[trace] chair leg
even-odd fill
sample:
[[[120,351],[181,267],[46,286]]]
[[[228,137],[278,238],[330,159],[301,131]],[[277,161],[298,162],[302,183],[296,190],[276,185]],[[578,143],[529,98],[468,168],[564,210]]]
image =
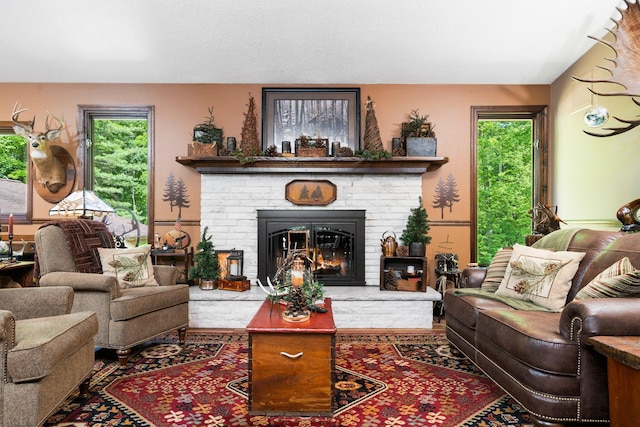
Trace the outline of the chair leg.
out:
[[[90,395],[89,389],[90,387],[91,376],[90,376],[82,382],[79,386],[79,398],[81,399],[85,399],[89,397]]]
[[[129,356],[131,352],[131,349],[118,349],[117,348],[116,353],[118,357],[120,368],[122,368],[126,367]]]
[[[181,344],[185,344],[186,340],[186,327],[184,327],[179,329],[178,328],[179,342]]]

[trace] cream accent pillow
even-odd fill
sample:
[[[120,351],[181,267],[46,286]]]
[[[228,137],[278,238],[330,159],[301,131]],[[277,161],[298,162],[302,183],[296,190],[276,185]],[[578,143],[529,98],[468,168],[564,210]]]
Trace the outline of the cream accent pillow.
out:
[[[126,288],[146,286],[159,286],[155,278],[153,266],[150,254],[151,246],[149,245],[124,249],[116,248],[98,248],[98,250],[104,274],[109,276],[116,277],[121,288]]]
[[[515,244],[504,278],[495,294],[528,301],[551,310],[561,310],[565,305],[567,296],[571,286],[571,282],[577,271],[580,261],[586,256],[586,252],[552,251]]]
[[[631,263],[627,256],[616,262],[595,277],[577,293],[574,299],[577,300],[594,298],[627,297],[631,296],[636,297],[640,294],[640,271],[636,270]]]
[[[481,289],[490,292],[495,292],[499,287],[505,275],[513,250],[513,248],[503,248],[496,253],[487,269],[485,277],[481,285]]]

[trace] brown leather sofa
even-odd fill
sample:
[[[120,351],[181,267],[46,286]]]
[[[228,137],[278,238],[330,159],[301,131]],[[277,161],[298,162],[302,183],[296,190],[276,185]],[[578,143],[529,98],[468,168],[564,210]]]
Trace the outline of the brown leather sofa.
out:
[[[551,249],[586,252],[572,283],[565,307],[559,312],[517,310],[501,302],[475,295],[464,295],[451,289],[445,294],[446,335],[451,344],[476,364],[482,371],[516,400],[531,414],[536,425],[562,425],[567,423],[608,422],[609,416],[606,358],[595,351],[588,341],[591,336],[640,336],[640,298],[617,298],[574,300],[576,293],[599,273],[626,255],[635,268],[640,268],[640,234],[589,230],[572,230],[571,239],[567,239],[567,230],[560,230],[546,236],[534,245]],[[485,275],[485,269],[468,269],[463,272],[462,287],[480,287]]]

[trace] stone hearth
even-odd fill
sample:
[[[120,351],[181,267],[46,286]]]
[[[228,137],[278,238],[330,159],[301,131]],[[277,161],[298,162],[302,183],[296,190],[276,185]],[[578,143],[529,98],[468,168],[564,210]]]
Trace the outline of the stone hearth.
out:
[[[430,329],[432,325],[433,301],[440,301],[440,293],[429,287],[426,292],[404,292],[382,291],[371,286],[357,287],[325,287],[325,297],[331,297],[335,323],[338,328],[394,328],[398,329],[411,328]],[[189,326],[196,328],[245,328],[267,296],[258,286],[252,286],[250,291],[239,292],[220,290],[202,290],[192,285],[190,291]]]

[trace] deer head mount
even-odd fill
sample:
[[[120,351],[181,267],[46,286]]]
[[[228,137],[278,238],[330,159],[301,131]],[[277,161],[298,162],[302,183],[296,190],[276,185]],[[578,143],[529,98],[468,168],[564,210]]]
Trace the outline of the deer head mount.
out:
[[[618,20],[611,18],[615,25],[611,30],[607,30],[613,37],[613,41],[609,42],[595,37],[588,37],[610,48],[615,53],[615,58],[605,58],[611,65],[597,67],[610,73],[610,77],[606,79],[584,79],[572,76],[575,80],[586,83],[613,83],[624,89],[616,92],[602,92],[589,88],[592,93],[599,96],[623,96],[632,97],[633,102],[640,107],[640,102],[634,98],[640,96],[640,78],[638,74],[640,67],[640,2],[631,3],[630,0],[625,0],[626,9],[617,8],[621,15]],[[600,137],[606,137],[621,134],[640,126],[640,119],[626,119],[614,116],[623,126],[603,128],[607,133],[584,132],[590,135]]]
[[[45,132],[40,132],[34,131],[33,126],[35,122],[35,116],[29,124],[22,123],[18,121],[19,114],[28,109],[20,109],[19,103],[15,103],[12,115],[13,129],[16,134],[26,139],[29,146],[30,156],[33,162],[36,171],[35,176],[38,183],[47,189],[50,193],[56,193],[67,183],[66,168],[64,164],[53,154],[49,143],[60,138],[61,131],[64,126],[64,121],[53,116],[53,119],[60,125],[56,128],[50,129],[49,113],[45,120]]]

